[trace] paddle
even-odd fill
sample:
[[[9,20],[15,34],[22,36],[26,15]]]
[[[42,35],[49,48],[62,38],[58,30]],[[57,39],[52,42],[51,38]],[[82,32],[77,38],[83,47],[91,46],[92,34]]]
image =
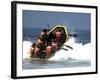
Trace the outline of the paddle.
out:
[[[63,45],[71,49],[72,49],[74,48],[68,45]]]
[[[68,49],[64,48],[60,48],[60,49],[68,51]]]

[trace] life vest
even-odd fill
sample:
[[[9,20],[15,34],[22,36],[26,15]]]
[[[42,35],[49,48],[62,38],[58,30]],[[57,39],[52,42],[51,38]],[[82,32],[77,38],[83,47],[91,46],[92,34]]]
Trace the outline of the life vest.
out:
[[[52,49],[57,47],[57,44],[54,42],[51,43]]]
[[[52,50],[52,47],[51,46],[47,46],[46,49],[47,56],[48,55],[50,55]]]
[[[56,39],[58,42],[61,38],[61,34],[63,34],[59,31],[58,31],[54,34],[56,35]]]

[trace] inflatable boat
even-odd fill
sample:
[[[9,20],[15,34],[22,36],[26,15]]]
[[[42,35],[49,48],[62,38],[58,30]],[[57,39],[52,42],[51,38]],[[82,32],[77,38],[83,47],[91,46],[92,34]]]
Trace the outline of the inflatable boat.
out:
[[[55,26],[51,29],[43,29],[43,32],[42,30],[39,36],[35,42],[32,43],[34,44],[32,44],[30,49],[29,52],[29,58],[32,59],[47,59],[55,55],[55,53],[61,49],[66,41],[68,40],[68,36],[67,27],[64,25],[57,25]]]

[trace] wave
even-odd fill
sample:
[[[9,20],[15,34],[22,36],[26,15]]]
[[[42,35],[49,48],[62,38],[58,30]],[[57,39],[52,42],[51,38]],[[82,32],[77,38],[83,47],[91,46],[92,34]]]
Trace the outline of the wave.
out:
[[[66,60],[70,59],[81,60],[90,60],[91,52],[91,44],[90,43],[83,45],[81,44],[83,43],[76,43],[74,38],[72,38],[68,40],[65,44],[66,45],[71,45],[69,46],[73,47],[73,50],[72,50],[68,48],[67,47],[68,51],[62,50],[61,50],[57,52],[56,52],[55,56],[54,56],[48,60]],[[64,48],[66,48],[65,45]]]
[[[31,45],[32,45],[32,42],[30,41],[23,41],[23,59],[24,59],[29,57],[29,53],[28,55]]]
[[[81,60],[90,60],[91,54],[91,43],[90,43],[83,45],[81,44],[83,43],[77,43],[75,42],[75,38],[71,38],[67,41],[66,41],[65,45],[68,45],[74,48],[72,49],[69,48],[65,46],[62,47],[68,49],[68,51],[64,50],[62,50],[62,49],[56,52],[54,56],[49,59],[51,61],[52,60],[56,60],[54,61],[58,60],[56,61],[61,60],[66,60],[70,59]],[[30,48],[32,44],[32,42],[30,41],[23,41],[23,59],[28,58],[28,53]]]

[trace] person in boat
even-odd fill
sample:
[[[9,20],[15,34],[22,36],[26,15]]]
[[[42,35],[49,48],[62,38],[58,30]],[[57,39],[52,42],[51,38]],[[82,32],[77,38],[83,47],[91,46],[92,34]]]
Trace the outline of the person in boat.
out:
[[[31,56],[35,56],[39,55],[40,49],[42,42],[40,38],[38,38],[38,40],[32,44],[31,48],[30,49],[30,53],[33,55]]]
[[[43,29],[43,31],[41,33],[39,38],[44,42],[42,43],[46,43],[48,35],[47,32],[48,30],[47,29]]]
[[[38,40],[33,43],[31,47],[34,48],[37,44],[37,46],[41,46],[39,45],[43,43],[41,39],[39,37]]]
[[[54,53],[57,49],[58,48],[57,45],[58,47],[57,42],[53,41],[51,43],[52,51],[52,55],[54,55]]]
[[[41,58],[45,58],[47,54],[47,57],[49,55],[57,49],[57,43],[56,42],[60,40],[61,36],[61,31],[60,30],[55,32],[55,34],[53,33],[48,32],[50,31],[44,30],[42,31],[44,32],[41,32],[40,36],[37,41],[32,44],[32,47],[31,52],[33,56],[37,56]],[[53,40],[56,39],[56,41]]]
[[[40,52],[40,56],[39,54],[40,58],[47,58],[45,57],[51,54],[51,48],[50,50],[51,46],[50,45],[52,40],[52,36],[48,30],[44,29],[42,33],[41,31],[40,38],[43,42],[43,44],[42,42],[40,49],[41,47]]]
[[[40,51],[39,54],[39,58],[44,59],[45,59],[46,56],[45,51],[44,51],[46,46],[47,46],[44,42],[43,40],[42,42],[39,46]]]
[[[46,48],[46,56],[48,57],[54,55],[54,53],[57,49],[57,43],[55,41],[51,41],[51,44],[50,42]]]
[[[46,45],[47,47],[47,38],[48,34],[47,36],[47,30],[45,28],[40,34],[40,35],[37,41],[32,44],[32,49],[30,49],[34,51],[31,51],[34,57],[34,54],[36,56],[37,54],[39,58],[45,58],[46,55],[44,50],[45,50]]]
[[[46,56],[50,56],[52,52],[52,48],[51,45],[48,45],[46,48]]]
[[[53,42],[52,40],[51,45],[53,49],[57,48],[57,44],[54,40]]]
[[[34,46],[36,47],[31,47],[30,49],[30,53],[31,57],[36,56],[37,56],[40,49],[39,49],[37,45]]]
[[[60,42],[62,37],[62,34],[61,30],[57,30],[55,33],[55,38],[56,42]]]
[[[55,35],[54,33],[47,32],[43,33],[43,31],[40,36],[42,35],[42,37],[43,35],[42,40],[46,40],[45,41],[44,46],[45,44],[44,49],[46,46],[46,50],[45,54],[46,52],[45,56],[53,55],[52,54],[53,51],[54,53],[57,49],[57,40],[59,41],[61,37],[61,31],[59,30],[60,31],[56,31]],[[44,53],[40,53],[40,58],[41,56],[41,55]],[[56,41],[53,40],[55,40],[56,38]],[[44,50],[43,48],[42,50]],[[44,38],[46,39],[43,39]],[[43,47],[43,44],[42,45]],[[44,42],[44,41],[43,41],[43,42]]]
[[[38,56],[40,51],[40,49],[37,44],[34,49],[34,56]]]
[[[47,39],[47,44],[50,44],[55,38],[55,34],[51,32],[52,33],[48,32],[47,31],[47,36],[48,34],[46,41]]]
[[[62,30],[59,30],[55,31],[55,37],[54,42],[56,42],[57,46],[57,50],[59,50],[62,45],[63,41],[63,39],[65,36],[63,34]]]
[[[37,51],[34,51],[34,55],[37,56],[42,59],[45,59],[46,57],[45,49],[47,45],[48,44],[44,43],[43,39],[39,38],[36,43],[37,47],[36,48],[38,49],[34,49]]]

